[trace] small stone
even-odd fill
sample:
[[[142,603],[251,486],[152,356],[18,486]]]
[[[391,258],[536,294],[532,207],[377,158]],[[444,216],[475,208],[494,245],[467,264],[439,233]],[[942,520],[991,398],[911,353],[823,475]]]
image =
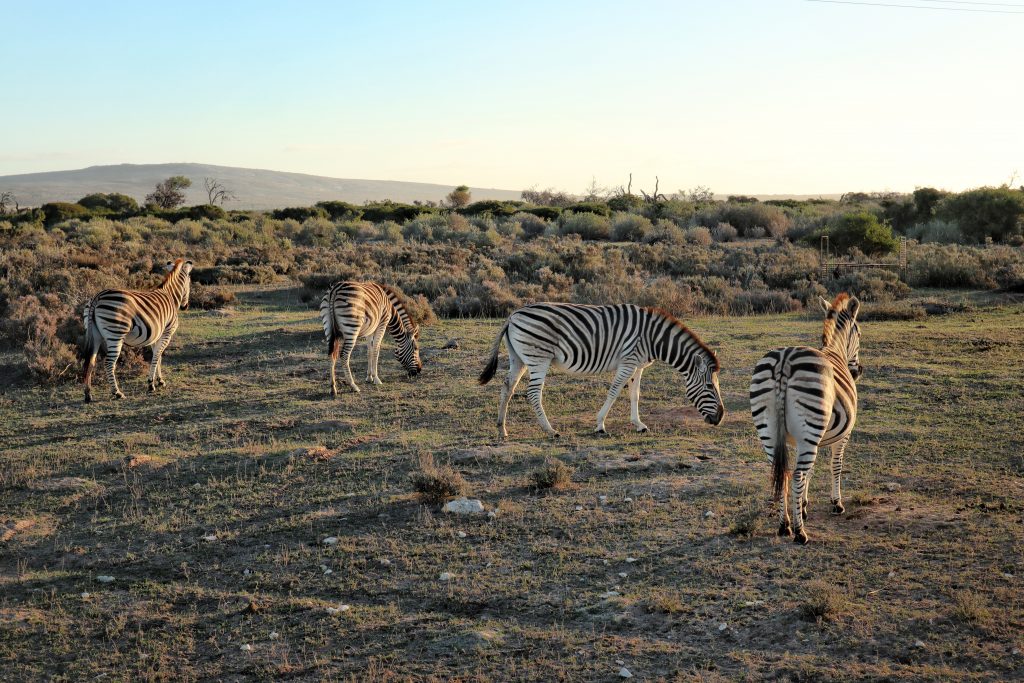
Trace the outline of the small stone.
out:
[[[621,660],[616,660],[615,663],[620,666],[624,666],[624,660],[619,659]]]
[[[891,579],[895,577],[896,576],[895,571],[891,571],[887,574],[887,578]]]
[[[627,668],[623,667],[618,672],[619,677],[626,679],[633,677],[633,674]]]
[[[387,567],[391,566],[392,562],[388,559],[387,558],[383,558],[379,560],[379,564],[382,566]]]
[[[83,599],[87,599],[90,597],[90,593],[86,592],[82,592],[79,596]]]
[[[244,576],[248,576],[251,575],[251,570],[247,568],[243,570],[243,574]]]
[[[112,576],[106,575],[100,575],[96,577],[97,581],[101,583],[111,583],[116,579]]]
[[[278,639],[279,637],[279,633],[275,631],[271,631],[269,635],[269,639],[274,640]]]
[[[1020,655],[1021,653],[1020,649],[1018,648],[1013,648],[1012,652],[1011,650],[1011,655],[1016,656]]]
[[[349,611],[351,609],[349,605],[345,604],[341,604],[336,607],[328,607],[327,610],[328,614],[335,615],[345,612]]]
[[[325,545],[336,545],[338,541],[338,537],[330,536],[323,539],[322,543]]]
[[[921,640],[916,640],[914,644],[914,647],[919,648],[923,648],[925,647],[925,643]]]
[[[610,565],[610,561],[606,559],[602,559],[603,566],[604,565]]]
[[[636,558],[630,557],[628,557],[624,560],[628,563],[634,563],[637,561]]]
[[[217,540],[217,538],[216,534],[208,534],[210,535],[203,536],[202,539],[203,540],[207,542],[213,542]]]
[[[619,572],[618,575],[619,577],[624,579],[628,577],[628,574],[625,572]]]
[[[462,531],[458,531],[457,534],[458,537],[463,539],[467,537],[467,535],[466,533]]]
[[[251,652],[253,648],[250,644],[244,644],[242,645],[241,645],[240,649],[245,652]]]
[[[901,491],[901,484],[894,482],[886,482],[880,487],[885,491],[893,493]]]
[[[468,499],[463,497],[448,502],[443,509],[446,512],[457,514],[474,514],[483,513],[485,509],[483,503],[477,499]]]
[[[439,576],[439,580],[445,582],[450,581],[452,578],[452,574],[448,572],[442,572]]]
[[[583,506],[581,505],[576,505],[574,509],[578,512],[583,510]]]
[[[754,607],[761,606],[765,604],[765,600],[754,600],[750,601],[745,601],[743,604],[744,607]]]
[[[492,510],[487,513],[488,518],[493,519],[497,517],[497,513],[496,512]]]
[[[599,497],[599,502],[604,505],[608,503],[608,498],[606,495],[602,495],[600,496]]]
[[[727,623],[723,622],[718,625],[718,630],[721,632],[725,631],[728,628]]]
[[[611,590],[599,595],[603,599],[607,599],[619,596],[621,594],[617,591]]]
[[[709,510],[704,513],[704,517],[707,518],[711,518],[715,516],[714,512],[710,510]]]
[[[627,497],[623,499],[625,503],[631,503],[633,502],[633,498],[629,497]]]

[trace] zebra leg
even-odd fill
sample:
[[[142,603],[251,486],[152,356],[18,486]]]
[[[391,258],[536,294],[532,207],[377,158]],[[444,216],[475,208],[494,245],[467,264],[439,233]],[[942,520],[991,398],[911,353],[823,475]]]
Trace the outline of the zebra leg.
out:
[[[796,467],[793,476],[793,500],[794,542],[805,545],[810,540],[804,528],[802,511],[807,487],[817,454],[817,448],[804,443],[800,445],[801,449],[798,454]]]
[[[86,357],[84,369],[84,390],[86,403],[92,402],[92,395],[91,386],[92,378],[96,363],[100,342],[97,341],[92,348],[87,351],[89,355]]]
[[[831,449],[832,453],[831,465],[832,481],[832,493],[831,497],[832,507],[832,514],[836,515],[840,515],[844,513],[845,509],[842,503],[841,488],[841,477],[844,453],[850,437],[848,435],[832,445]]]
[[[809,497],[809,493],[812,470],[809,470],[806,475],[805,481],[805,485],[801,502],[801,519],[806,521],[808,515]]]
[[[349,385],[355,392],[359,393],[360,389],[355,382],[350,363],[355,346],[355,337],[351,338],[346,338],[343,346],[341,350],[341,355],[346,373],[347,380]]]
[[[115,399],[124,399],[125,395],[121,391],[117,382],[115,370],[117,361],[120,355],[123,345],[123,339],[112,343],[108,342],[107,346],[105,363],[108,376],[110,380],[112,388],[112,394]]]
[[[543,386],[547,372],[550,366],[551,360],[547,358],[537,365],[529,368],[530,378],[527,393],[528,399],[532,405],[543,430],[551,436],[558,437],[559,435],[550,424],[545,412],[542,401]]]
[[[620,366],[611,386],[608,395],[604,404],[598,413],[597,418],[597,425],[595,432],[601,434],[606,434],[605,424],[605,420],[611,408],[625,384],[633,375],[636,369],[634,365],[625,364]]]
[[[383,338],[386,331],[386,325],[382,324],[374,334],[370,337],[370,345],[368,351],[368,371],[367,382],[371,382],[377,385],[383,385],[379,377],[379,359]]]
[[[644,433],[648,431],[648,427],[640,420],[639,413],[640,383],[644,367],[638,367],[628,382],[631,408],[631,421],[638,433]]]
[[[793,531],[789,514],[790,479],[788,478],[784,481],[782,493],[779,499],[780,525],[778,531],[778,535],[784,537],[792,537]],[[768,460],[773,461],[773,459],[770,455]]]
[[[151,363],[148,384],[148,391],[151,393],[155,392],[157,386],[163,386],[166,384],[162,376],[162,355],[169,344],[177,328],[176,324],[168,328],[153,347],[153,355]]]
[[[509,438],[506,426],[507,411],[509,403],[523,375],[526,371],[526,367],[522,360],[514,351],[510,350],[510,365],[508,374],[502,385],[499,403],[498,420],[497,424],[500,438],[505,439]]]

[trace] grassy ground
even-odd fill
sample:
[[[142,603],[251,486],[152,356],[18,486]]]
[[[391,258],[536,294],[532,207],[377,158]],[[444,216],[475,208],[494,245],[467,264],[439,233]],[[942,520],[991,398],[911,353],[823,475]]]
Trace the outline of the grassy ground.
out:
[[[330,400],[319,323],[294,290],[243,291],[233,312],[188,312],[164,364],[169,387],[150,397],[139,372],[125,372],[126,401],[112,402],[101,380],[97,404],[83,405],[80,385],[38,389],[9,376],[0,394],[0,677],[11,680],[285,679],[616,680],[623,665],[639,679],[726,680],[992,680],[1024,677],[1024,506],[1021,376],[1024,372],[1024,305],[1010,304],[912,322],[864,323],[861,414],[847,457],[846,516],[830,517],[825,468],[813,479],[807,548],[775,538],[764,459],[750,421],[746,396],[751,366],[771,346],[815,341],[821,322],[801,315],[695,320],[691,326],[719,351],[728,416],[720,428],[707,427],[684,402],[681,380],[662,365],[645,374],[641,413],[653,434],[633,434],[623,399],[608,420],[611,437],[590,434],[609,379],[551,375],[546,396],[549,415],[563,438],[544,438],[521,392],[512,404],[509,443],[496,441],[497,385],[474,385],[499,321],[444,321],[423,331],[425,373],[410,381],[387,351],[381,357],[383,385]],[[409,480],[424,452],[457,469],[494,516],[452,517],[416,500]],[[544,494],[531,488],[532,474],[554,455],[574,470],[569,488]],[[353,362],[360,383],[365,372],[365,350]],[[440,350],[451,337],[460,340],[459,350]],[[7,375],[18,358],[1,356]]]

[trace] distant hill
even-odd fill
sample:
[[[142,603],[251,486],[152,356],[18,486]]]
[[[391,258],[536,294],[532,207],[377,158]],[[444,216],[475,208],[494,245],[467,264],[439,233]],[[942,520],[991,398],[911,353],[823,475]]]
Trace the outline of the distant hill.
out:
[[[340,200],[358,204],[369,201],[390,199],[399,202],[440,200],[454,189],[455,185],[356,179],[344,179],[294,173],[190,163],[166,164],[128,164],[96,166],[75,170],[0,176],[0,192],[11,191],[21,206],[37,206],[45,202],[60,201],[74,202],[86,195],[97,192],[116,192],[132,196],[141,203],[159,181],[174,175],[183,175],[192,179],[193,185],[187,192],[187,204],[205,203],[208,199],[202,185],[205,177],[217,178],[236,195],[237,199],[224,205],[229,209],[271,209],[292,206],[308,206],[324,200]],[[490,199],[519,199],[519,191],[472,187],[473,200]]]

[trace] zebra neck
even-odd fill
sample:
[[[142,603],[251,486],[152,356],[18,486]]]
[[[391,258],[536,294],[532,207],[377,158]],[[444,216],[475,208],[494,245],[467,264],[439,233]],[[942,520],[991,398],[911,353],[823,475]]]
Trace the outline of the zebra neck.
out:
[[[399,303],[393,307],[393,312],[392,317],[388,324],[388,331],[396,341],[403,341],[408,335],[408,328],[411,327],[411,322],[407,313]]]
[[[687,370],[691,362],[693,353],[686,352],[691,340],[687,332],[666,319],[655,316],[652,320],[651,337],[650,347],[653,357],[681,371]]]
[[[170,278],[158,288],[158,291],[162,291],[170,294],[175,298],[180,299],[184,290],[184,279],[179,271],[173,274]]]

